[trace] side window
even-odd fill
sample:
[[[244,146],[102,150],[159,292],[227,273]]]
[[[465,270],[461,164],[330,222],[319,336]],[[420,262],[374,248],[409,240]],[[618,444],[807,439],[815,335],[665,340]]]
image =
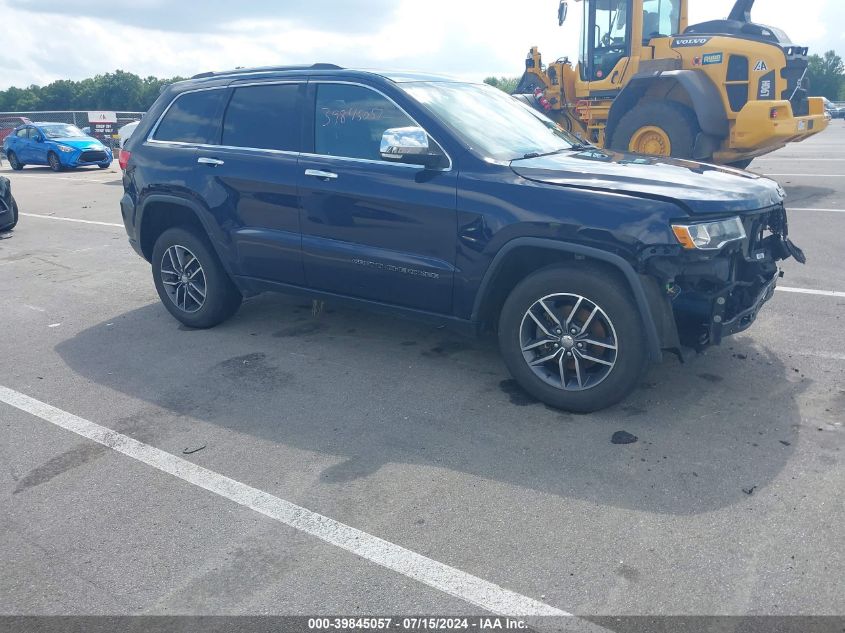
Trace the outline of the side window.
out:
[[[298,105],[299,85],[294,84],[243,87],[235,89],[227,109],[224,121],[222,144],[228,146],[289,151],[299,151],[299,145],[301,128]]]
[[[415,125],[413,121],[390,101],[375,91],[360,86],[341,84],[318,84],[317,91],[315,121],[315,154],[374,160],[381,160],[380,147],[382,136],[387,129]]]
[[[154,139],[160,141],[166,141],[205,144],[218,144],[219,122],[217,114],[226,90],[216,89],[183,94],[175,100],[168,110],[155,133]]]
[[[18,131],[16,135],[18,137],[25,140],[29,138],[29,134],[30,128],[23,128]]]
[[[643,35],[644,43],[657,36],[670,36],[678,33],[680,29],[680,0],[645,0],[643,7],[644,14]]]

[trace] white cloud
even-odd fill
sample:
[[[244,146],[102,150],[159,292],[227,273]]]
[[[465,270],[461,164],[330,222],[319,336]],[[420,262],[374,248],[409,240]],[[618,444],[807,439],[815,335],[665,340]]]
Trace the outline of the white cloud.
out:
[[[219,0],[168,2],[164,0],[89,0],[81,10],[75,3],[53,0],[0,0],[0,11],[7,26],[0,54],[0,89],[13,85],[44,84],[59,78],[79,79],[120,68],[143,76],[191,75],[210,69],[294,63],[331,62],[354,67],[415,69],[479,79],[489,75],[520,75],[529,46],[539,45],[547,62],[564,55],[577,59],[581,6],[572,4],[569,21],[560,29],[556,21],[557,0],[425,0],[312,0],[306,3],[272,3],[245,0],[235,3]],[[783,28],[798,43],[811,46],[815,53],[845,45],[845,9],[841,0],[803,0],[799,12],[793,3],[768,1],[754,9],[755,20]],[[692,21],[726,17],[733,0],[692,0]]]

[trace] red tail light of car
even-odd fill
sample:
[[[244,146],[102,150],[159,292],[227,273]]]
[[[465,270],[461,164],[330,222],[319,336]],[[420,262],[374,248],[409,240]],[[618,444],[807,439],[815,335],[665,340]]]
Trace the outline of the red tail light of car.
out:
[[[122,170],[126,170],[129,161],[131,157],[131,152],[122,149],[119,151],[119,155],[118,159],[119,165]]]

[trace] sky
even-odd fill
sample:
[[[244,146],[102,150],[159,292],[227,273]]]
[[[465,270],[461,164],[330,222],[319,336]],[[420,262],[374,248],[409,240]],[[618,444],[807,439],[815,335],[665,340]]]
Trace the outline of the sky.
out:
[[[189,76],[209,70],[266,65],[329,62],[349,67],[420,70],[479,80],[491,75],[520,76],[530,46],[538,44],[546,62],[565,56],[577,58],[580,5],[570,2],[570,18],[562,28],[557,25],[557,0],[84,0],[0,0],[4,36],[0,54],[0,89],[45,84],[57,79],[80,79],[120,69],[143,76]],[[796,42],[820,54],[832,48],[845,56],[845,2],[841,0],[759,0],[752,15],[756,22],[781,27]],[[691,22],[727,17],[734,0],[691,0]]]

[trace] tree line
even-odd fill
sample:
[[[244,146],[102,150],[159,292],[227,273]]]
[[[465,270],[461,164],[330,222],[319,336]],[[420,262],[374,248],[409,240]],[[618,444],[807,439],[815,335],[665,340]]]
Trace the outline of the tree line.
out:
[[[79,81],[59,80],[44,86],[31,85],[26,88],[12,87],[0,93],[0,111],[11,112],[21,112],[53,110],[80,110],[145,111],[153,104],[164,86],[183,79],[179,77],[162,79],[151,76],[145,78],[117,69],[114,73],[108,73]],[[833,101],[845,101],[845,65],[841,57],[833,51],[828,51],[824,56],[812,55],[809,61],[808,75],[811,95],[824,96]],[[510,77],[488,77],[485,82],[511,94],[516,87],[520,78]]]
[[[840,56],[833,50],[826,52],[823,56],[815,55],[810,56],[807,77],[809,81],[809,93],[813,96],[823,96],[832,101],[845,101],[845,64]],[[484,81],[488,84],[501,89],[511,95],[519,83],[519,77],[488,77]]]
[[[118,70],[113,73],[108,73],[79,81],[59,80],[44,86],[32,85],[26,88],[12,87],[4,91],[0,91],[0,112],[20,112],[62,110],[76,110],[83,111],[96,110],[145,112],[154,103],[164,86],[182,79],[178,77],[167,79],[152,77],[142,78],[135,74]]]

